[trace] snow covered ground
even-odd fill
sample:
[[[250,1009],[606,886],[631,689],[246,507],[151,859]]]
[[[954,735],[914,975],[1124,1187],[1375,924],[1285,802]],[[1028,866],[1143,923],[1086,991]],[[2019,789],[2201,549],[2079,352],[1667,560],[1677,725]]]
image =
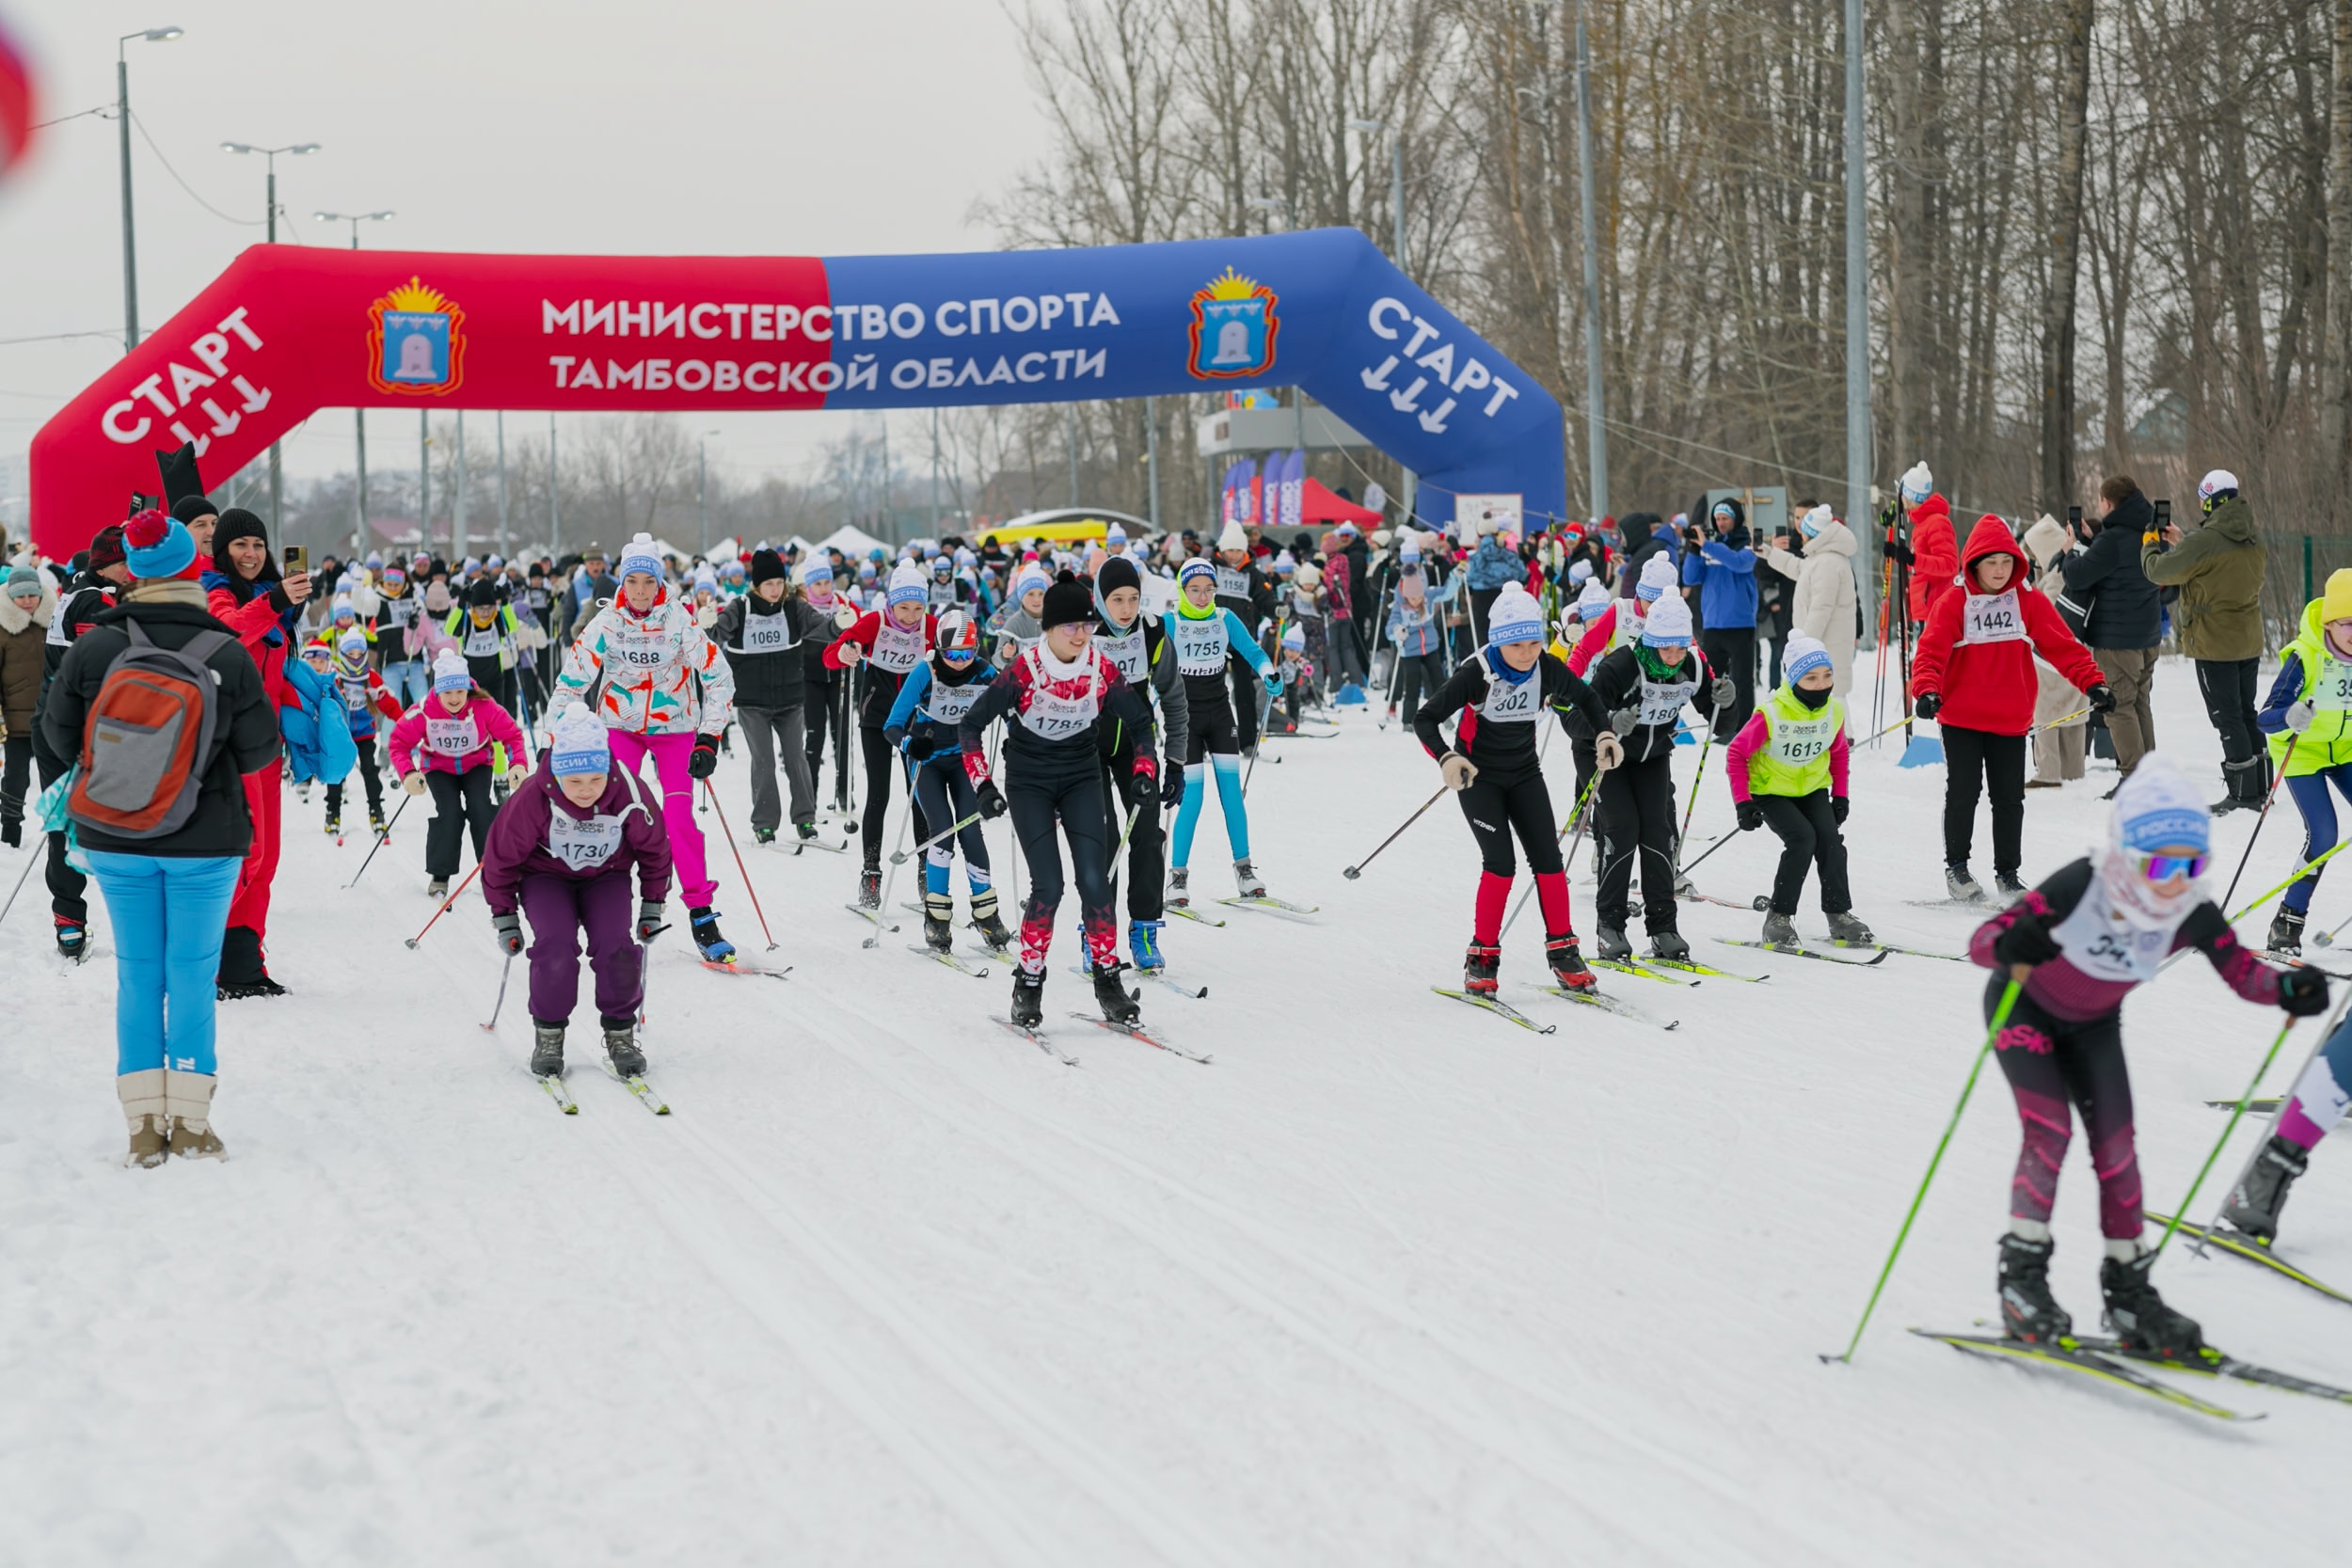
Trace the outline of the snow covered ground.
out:
[[[401,945],[427,918],[417,811],[355,892],[362,839],[336,847],[291,800],[270,958],[294,996],[223,1009],[220,1164],[126,1172],[112,1076],[110,943],[75,970],[49,951],[38,877],[0,935],[9,1029],[0,1069],[0,1563],[503,1563],[1216,1564],[2229,1562],[2256,1550],[2280,1563],[2335,1557],[2352,1411],[2233,1384],[2199,1389],[2269,1420],[2233,1429],[2058,1375],[1977,1362],[1901,1332],[1986,1317],[2017,1133],[2007,1091],[1989,1068],[1855,1365],[1819,1362],[1844,1342],[1978,1045],[1979,971],[1912,958],[1857,971],[1718,945],[1761,917],[1701,903],[1682,917],[1701,958],[1772,979],[1681,989],[1603,974],[1675,1033],[1540,996],[1541,930],[1531,913],[1506,941],[1505,995],[1561,1027],[1543,1038],[1429,993],[1459,980],[1475,864],[1470,831],[1443,801],[1355,883],[1341,878],[1438,782],[1410,740],[1357,716],[1338,739],[1286,742],[1251,787],[1257,858],[1275,893],[1323,908],[1311,926],[1233,910],[1222,930],[1176,922],[1165,945],[1207,1001],[1145,990],[1146,1021],[1217,1057],[1200,1068],[1068,1019],[1089,1002],[1065,934],[1047,992],[1049,1023],[1085,1065],[1066,1069],[986,1021],[1005,1008],[1004,966],[978,982],[905,953],[916,924],[861,951],[852,857],[744,851],[782,950],[771,956],[711,820],[728,931],[754,956],[796,966],[788,984],[708,974],[666,938],[653,973],[652,1067],[676,1115],[658,1121],[592,1071],[589,1029],[573,1033],[578,1117],[560,1117],[529,1080],[520,974],[497,1037],[483,1034],[501,966],[471,893],[414,953]],[[2126,1009],[2150,1202],[2176,1202],[2277,1024],[2188,962]],[[1898,772],[1894,744],[1859,758],[1851,824],[1860,911],[1888,940],[1958,952],[1971,919],[1908,902],[1939,896],[1941,769]],[[2352,1311],[2238,1262],[2174,1251],[2158,1281],[2236,1354],[2352,1385]],[[2290,1244],[2324,1278],[2352,1282],[2352,1155],[2326,1148],[2290,1211]],[[2028,800],[2029,880],[2099,835],[2108,768]],[[2060,1197],[2056,1288],[2080,1322],[2097,1317],[2094,1183],[2077,1148]],[[2160,739],[2218,795],[2217,749],[2182,662],[2157,678]],[[1766,888],[1776,841],[1756,832],[1700,869],[1704,891],[1741,899]],[[2283,805],[2255,852],[2245,893],[2292,868],[2297,824]],[[1694,850],[1732,825],[1716,753],[1692,831]],[[1194,858],[1201,884],[1224,892],[1223,836],[1212,808]],[[740,759],[722,767],[725,810],[748,835]],[[2341,873],[2320,893],[2314,924],[2352,912]],[[2221,881],[2254,823],[2220,825]],[[2312,1040],[2304,1024],[2269,1079],[2283,1085]],[[1568,757],[1548,757],[1565,813]]]

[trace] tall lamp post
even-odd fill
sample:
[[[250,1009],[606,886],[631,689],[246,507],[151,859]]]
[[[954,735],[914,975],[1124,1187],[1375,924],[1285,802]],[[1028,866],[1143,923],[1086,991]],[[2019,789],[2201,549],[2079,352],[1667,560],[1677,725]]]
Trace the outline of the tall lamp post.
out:
[[[275,244],[278,211],[275,174],[275,156],[281,154],[295,156],[313,154],[321,150],[320,143],[309,142],[276,148],[262,148],[241,143],[225,141],[220,145],[223,151],[239,155],[263,155],[266,163],[266,243]],[[269,454],[271,528],[274,536],[282,535],[282,472],[280,444],[273,441]]]
[[[709,437],[723,435],[720,430],[708,430],[698,436],[698,465],[697,486],[698,528],[700,538],[700,554],[707,556],[709,544],[708,537],[707,500],[707,445]]]
[[[1391,158],[1391,260],[1401,272],[1406,269],[1406,212],[1405,202],[1404,164],[1402,132],[1384,119],[1350,119],[1348,127],[1369,135],[1386,135],[1390,140]],[[1411,522],[1416,518],[1417,475],[1408,468],[1401,468],[1401,505],[1404,522]]]
[[[363,560],[367,550],[368,505],[365,413],[364,408],[355,406],[357,446],[357,499],[353,548],[355,556]],[[322,211],[314,213],[314,221],[343,222],[350,224],[350,249],[359,249],[358,233],[360,223],[391,220],[396,214],[391,209],[354,214]]]
[[[128,104],[127,55],[123,46],[133,40],[155,42],[172,41],[183,36],[183,29],[176,25],[150,29],[120,36],[118,41],[118,113],[122,216],[123,279],[125,306],[124,344],[126,355],[136,347],[139,336],[137,309],[131,154],[131,123]]]

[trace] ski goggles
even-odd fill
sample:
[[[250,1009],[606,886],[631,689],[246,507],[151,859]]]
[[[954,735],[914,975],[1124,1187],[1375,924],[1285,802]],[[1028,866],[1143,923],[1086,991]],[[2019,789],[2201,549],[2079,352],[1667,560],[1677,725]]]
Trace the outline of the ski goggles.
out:
[[[2135,852],[2133,856],[2146,879],[2153,883],[2165,883],[2184,876],[2192,879],[2201,876],[2210,857],[2203,853],[2185,856]]]

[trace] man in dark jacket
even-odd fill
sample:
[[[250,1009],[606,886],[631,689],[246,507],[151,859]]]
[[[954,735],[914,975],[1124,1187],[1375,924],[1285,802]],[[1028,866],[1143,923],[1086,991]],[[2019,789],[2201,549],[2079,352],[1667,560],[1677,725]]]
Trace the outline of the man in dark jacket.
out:
[[[2271,788],[2269,755],[2257,723],[2256,685],[2265,641],[2260,608],[2267,554],[2233,473],[2217,468],[2207,473],[2199,485],[2203,526],[2185,537],[2175,524],[2159,534],[2152,528],[2141,539],[2142,568],[2153,584],[2180,588],[2173,613],[2179,649],[2195,662],[2209,718],[2222,742],[2227,796],[2213,810],[2260,810]]]
[[[750,593],[726,604],[709,631],[729,663],[736,683],[735,705],[749,752],[753,791],[752,824],[757,843],[772,843],[784,816],[775,782],[779,753],[788,781],[790,818],[800,841],[817,839],[815,791],[805,733],[804,700],[808,686],[806,664],[807,645],[828,643],[835,633],[832,622],[791,590],[780,553],[764,547],[753,553]]]
[[[2103,482],[2095,510],[2099,527],[2085,549],[2059,558],[2068,599],[2087,609],[2082,638],[2115,694],[2116,707],[2105,717],[2121,773],[2127,777],[2154,743],[2151,694],[2161,628],[2160,593],[2140,563],[2141,536],[2153,526],[2153,508],[2133,477],[2119,474]]]

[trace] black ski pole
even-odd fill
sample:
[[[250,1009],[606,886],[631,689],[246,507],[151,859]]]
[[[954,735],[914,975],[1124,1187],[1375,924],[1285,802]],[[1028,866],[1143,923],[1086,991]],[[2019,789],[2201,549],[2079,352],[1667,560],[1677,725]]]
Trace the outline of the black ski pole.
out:
[[[7,903],[0,906],[0,921],[4,921],[29,877],[33,863],[43,858],[46,848],[46,836],[44,832],[42,846],[27,853],[25,866]]]
[[[1419,808],[1396,830],[1385,839],[1359,863],[1343,869],[1343,877],[1348,879],[1359,879],[1363,869],[1433,805],[1453,788],[1450,784],[1441,784],[1440,789]]]
[[[1686,875],[1718,849],[1738,836],[1743,831],[1736,827],[1711,843],[1709,847],[1696,859],[1681,869],[1681,874]]]
[[[2284,778],[2301,732],[2293,732],[2265,797],[2254,829],[2220,905],[2225,910],[2229,908],[2231,899],[2247,864],[2276,795],[2280,784]]]
[[[406,804],[417,797],[404,794],[404,798],[381,833],[375,835],[375,842],[350,884],[346,884],[345,891],[355,887],[382,846],[389,841],[389,834],[405,810]]]

